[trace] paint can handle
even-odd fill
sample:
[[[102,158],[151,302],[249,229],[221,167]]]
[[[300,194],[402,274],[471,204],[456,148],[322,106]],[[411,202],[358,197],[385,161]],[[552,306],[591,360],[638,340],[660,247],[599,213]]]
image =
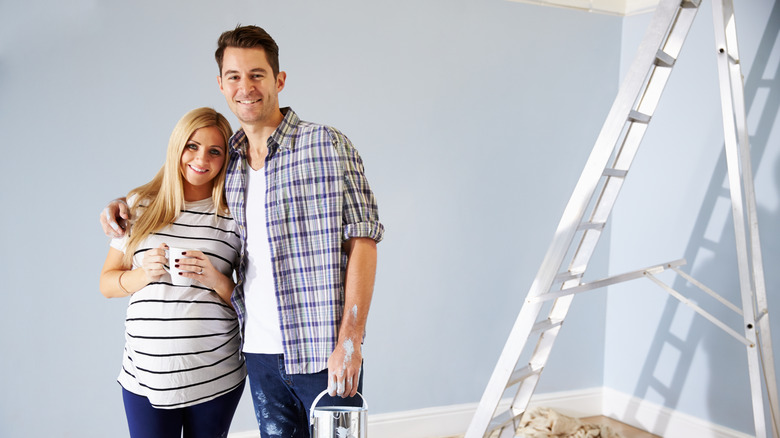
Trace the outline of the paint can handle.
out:
[[[310,409],[309,422],[312,426],[314,422],[314,415],[313,415],[315,407],[319,401],[324,395],[328,393],[328,389],[325,389],[315,398]],[[362,409],[368,410],[367,402],[360,392],[355,393],[359,395],[363,402]]]

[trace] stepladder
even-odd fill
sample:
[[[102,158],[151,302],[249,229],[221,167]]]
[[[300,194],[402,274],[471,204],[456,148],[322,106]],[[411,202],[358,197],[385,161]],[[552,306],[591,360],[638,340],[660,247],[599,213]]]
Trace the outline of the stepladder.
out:
[[[746,351],[755,436],[780,438],[778,396],[758,227],[743,83],[732,0],[712,0],[713,20],[724,135],[724,148],[737,260],[741,306],[736,306],[684,271],[685,259],[668,261],[595,281],[584,282],[586,271],[657,107],[699,8],[702,0],[661,0],[632,63],[566,207],[547,253],[526,297],[466,433],[466,438],[514,436],[514,430],[520,425],[576,294],[640,278],[648,279],[707,321],[744,346]],[[732,327],[658,278],[663,271],[671,271],[739,315],[743,327]]]

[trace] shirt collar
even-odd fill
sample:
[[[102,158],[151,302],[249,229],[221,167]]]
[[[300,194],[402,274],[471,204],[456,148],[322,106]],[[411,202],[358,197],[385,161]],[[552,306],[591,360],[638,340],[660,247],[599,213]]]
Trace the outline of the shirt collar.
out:
[[[269,138],[268,143],[269,151],[277,148],[286,149],[294,149],[294,135],[300,122],[300,120],[296,113],[289,107],[285,107],[280,109],[284,116],[283,120]],[[247,137],[243,129],[239,129],[231,138],[229,142],[231,149],[244,153],[246,153],[246,149],[248,145]]]
[[[296,113],[289,107],[281,108],[281,112],[284,114],[284,118],[280,124],[271,136],[270,139],[277,144],[280,149],[294,149],[294,135],[297,130],[300,120]],[[271,144],[269,143],[269,149]]]

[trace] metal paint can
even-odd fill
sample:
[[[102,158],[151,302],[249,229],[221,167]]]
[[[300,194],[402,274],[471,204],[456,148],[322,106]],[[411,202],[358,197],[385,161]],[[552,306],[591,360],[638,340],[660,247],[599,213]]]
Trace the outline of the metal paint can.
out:
[[[367,403],[364,397],[359,392],[357,393],[363,401],[363,407],[343,406],[330,406],[316,407],[318,401],[327,393],[327,389],[320,393],[312,404],[310,411],[310,426],[311,438],[367,438]]]

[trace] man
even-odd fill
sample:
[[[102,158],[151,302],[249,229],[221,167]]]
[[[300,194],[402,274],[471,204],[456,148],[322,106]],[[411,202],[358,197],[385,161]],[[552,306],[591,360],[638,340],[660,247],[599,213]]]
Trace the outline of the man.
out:
[[[359,398],[351,399],[362,387],[362,342],[373,290],[376,262],[376,244],[384,237],[376,202],[365,178],[361,159],[349,140],[335,128],[301,121],[292,109],[279,107],[278,94],[285,87],[286,73],[279,70],[278,47],[270,35],[257,26],[241,26],[221,34],[215,55],[220,72],[217,84],[242,127],[231,139],[226,189],[229,208],[239,226],[242,243],[242,258],[237,285],[231,299],[242,327],[243,345],[254,405],[262,437],[282,436],[308,437],[308,413],[313,401],[326,387],[330,395],[342,397],[327,404],[361,404]],[[128,218],[127,206],[114,201],[100,218],[106,232],[115,235],[125,233],[111,218]]]

